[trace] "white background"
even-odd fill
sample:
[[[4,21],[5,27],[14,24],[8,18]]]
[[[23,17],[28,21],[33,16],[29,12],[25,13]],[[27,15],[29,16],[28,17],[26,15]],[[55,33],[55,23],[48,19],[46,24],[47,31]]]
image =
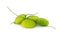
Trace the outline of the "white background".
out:
[[[60,40],[60,1],[58,0],[0,0],[0,40]],[[49,26],[52,26],[56,28],[57,29],[54,29],[50,27],[46,27],[42,28],[43,27],[37,27],[32,29],[28,29],[24,28],[19,25],[11,24],[11,22],[13,22],[16,16],[11,13],[7,8],[8,5],[15,13],[19,15],[19,14],[23,13],[28,14],[29,13],[33,13],[31,14],[38,12],[37,16],[42,17],[48,19],[50,23]]]

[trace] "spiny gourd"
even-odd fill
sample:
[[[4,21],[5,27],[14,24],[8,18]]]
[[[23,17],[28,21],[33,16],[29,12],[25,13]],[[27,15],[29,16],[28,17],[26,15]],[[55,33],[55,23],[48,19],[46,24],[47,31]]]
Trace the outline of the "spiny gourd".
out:
[[[15,20],[14,23],[15,24],[20,24],[25,18],[26,20],[26,15],[24,14],[20,14],[22,15],[18,15]]]
[[[36,20],[40,17],[33,15],[31,15],[27,18],[34,21],[38,21]]]
[[[25,19],[21,24],[23,27],[28,28],[34,28],[36,25],[37,24],[33,21],[29,19]]]
[[[41,26],[48,26],[49,22],[47,19],[43,18],[39,18],[37,21],[37,25],[38,24]]]

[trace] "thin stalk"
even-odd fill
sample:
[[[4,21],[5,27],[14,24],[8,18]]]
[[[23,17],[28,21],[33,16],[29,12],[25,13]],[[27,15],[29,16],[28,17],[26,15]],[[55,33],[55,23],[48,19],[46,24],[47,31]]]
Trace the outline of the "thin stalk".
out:
[[[9,10],[11,12],[15,15],[17,16],[17,14],[15,14],[7,5],[7,7]]]
[[[7,6],[7,7],[11,13],[12,12],[14,15],[19,16],[15,13]],[[39,13],[37,12],[33,14],[25,14],[28,15],[35,15]]]
[[[39,13],[37,12],[33,14],[29,14],[29,13],[25,15],[35,15]]]

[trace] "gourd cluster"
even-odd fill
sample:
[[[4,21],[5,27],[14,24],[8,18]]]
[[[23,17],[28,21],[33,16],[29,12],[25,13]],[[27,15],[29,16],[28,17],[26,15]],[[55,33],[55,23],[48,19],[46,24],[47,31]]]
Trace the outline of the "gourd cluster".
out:
[[[38,17],[39,16],[31,15],[27,16],[26,14],[21,14],[17,16],[14,21],[14,24],[18,24],[23,26],[21,27],[28,28],[33,28],[37,26],[38,25],[43,27],[48,26],[49,23],[47,19]]]

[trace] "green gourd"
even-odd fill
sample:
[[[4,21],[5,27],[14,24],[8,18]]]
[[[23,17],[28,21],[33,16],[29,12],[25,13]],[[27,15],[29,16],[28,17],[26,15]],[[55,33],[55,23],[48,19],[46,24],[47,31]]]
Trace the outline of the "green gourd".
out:
[[[29,19],[25,19],[21,24],[24,28],[34,28],[36,25],[37,24],[33,21]]]
[[[14,24],[21,24],[22,21],[26,19],[26,15],[24,14],[20,14],[22,15],[18,15],[15,19]]]
[[[43,18],[39,18],[37,21],[37,25],[38,24],[41,26],[48,26],[49,25],[49,21],[47,19]]]

